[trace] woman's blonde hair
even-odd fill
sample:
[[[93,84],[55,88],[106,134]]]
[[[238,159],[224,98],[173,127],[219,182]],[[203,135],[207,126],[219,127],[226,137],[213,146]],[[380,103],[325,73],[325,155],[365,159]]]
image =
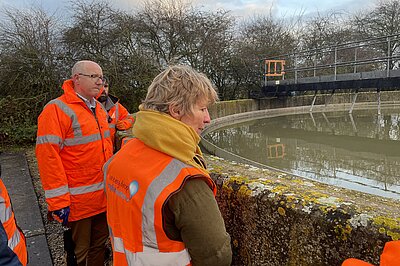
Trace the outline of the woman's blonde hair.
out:
[[[203,74],[196,71],[192,68],[188,66],[178,65],[170,66],[154,78],[153,82],[149,86],[146,98],[143,103],[143,108],[162,112],[169,113],[169,106],[173,106],[185,114],[192,114],[194,105],[200,100],[207,101],[208,104],[212,104],[218,100],[218,96],[209,79]]]

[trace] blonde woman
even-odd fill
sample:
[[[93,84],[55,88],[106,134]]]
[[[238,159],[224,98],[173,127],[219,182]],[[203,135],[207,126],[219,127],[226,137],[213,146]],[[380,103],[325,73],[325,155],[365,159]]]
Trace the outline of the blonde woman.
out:
[[[232,255],[229,236],[226,231],[224,223],[215,199],[216,188],[207,171],[205,163],[198,145],[200,139],[199,134],[210,121],[207,107],[218,99],[217,94],[207,77],[187,66],[171,66],[157,76],[149,87],[147,95],[137,114],[133,130],[135,138],[127,143],[114,157],[107,162],[104,168],[106,183],[107,205],[107,215],[112,241],[114,260],[114,265],[230,265]]]

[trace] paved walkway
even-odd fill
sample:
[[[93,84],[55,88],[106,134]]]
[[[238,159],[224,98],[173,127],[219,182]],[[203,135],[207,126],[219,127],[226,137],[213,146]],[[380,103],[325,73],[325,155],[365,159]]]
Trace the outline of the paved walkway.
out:
[[[2,169],[2,178],[10,196],[18,226],[23,230],[26,237],[29,257],[29,265],[35,266],[44,265],[48,266],[52,265],[52,262],[45,234],[44,226],[40,212],[38,201],[34,190],[27,162],[24,153],[0,153],[0,161]]]

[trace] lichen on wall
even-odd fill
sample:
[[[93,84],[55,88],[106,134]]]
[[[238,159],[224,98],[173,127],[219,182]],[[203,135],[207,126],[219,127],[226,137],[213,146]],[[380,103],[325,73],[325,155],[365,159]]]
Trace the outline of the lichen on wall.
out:
[[[232,247],[234,252],[233,265],[340,265],[345,258],[356,257],[377,264],[385,242],[399,239],[400,227],[400,205],[399,201],[382,198],[354,191],[338,188],[287,174],[229,161],[213,156],[206,156],[212,175],[219,189],[217,200],[226,223],[228,231],[232,238]]]

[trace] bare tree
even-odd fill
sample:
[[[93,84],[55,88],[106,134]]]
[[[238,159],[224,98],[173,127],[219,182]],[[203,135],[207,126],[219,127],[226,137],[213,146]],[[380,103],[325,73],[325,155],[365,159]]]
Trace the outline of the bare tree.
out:
[[[115,38],[113,28],[116,26],[112,19],[113,16],[117,11],[113,9],[110,3],[106,1],[96,1],[78,0],[71,3],[71,8],[69,9],[74,11],[71,15],[72,20],[67,28],[64,29],[63,38],[65,51],[71,63],[83,58],[93,60],[101,64],[103,62],[109,57],[108,49],[113,46]]]
[[[156,1],[147,1],[144,7],[135,17],[135,23],[138,35],[138,39],[141,46],[147,49],[156,60],[160,68],[164,67],[169,64],[179,63],[188,64],[202,72],[206,73],[216,86],[220,92],[221,99],[226,99],[224,92],[228,90],[227,86],[229,85],[228,67],[232,54],[233,33],[234,19],[226,11],[209,12],[201,11],[196,7],[181,1],[174,1],[170,0]]]
[[[19,123],[28,129],[31,138],[37,114],[49,99],[61,94],[60,87],[62,80],[69,76],[69,69],[76,60],[89,59],[97,61],[111,82],[111,92],[119,96],[130,111],[134,112],[145,95],[147,87],[156,74],[167,65],[176,63],[187,64],[207,74],[217,88],[222,100],[234,99],[246,97],[249,90],[261,88],[263,58],[318,48],[318,52],[310,53],[297,63],[309,66],[314,64],[329,65],[332,61],[345,63],[357,55],[358,59],[390,56],[399,53],[400,9],[400,0],[382,0],[372,9],[347,17],[340,13],[333,12],[310,18],[303,23],[301,10],[297,20],[276,19],[272,13],[247,19],[241,23],[227,11],[208,12],[183,0],[145,0],[143,8],[131,14],[116,9],[106,0],[72,0],[69,9],[71,13],[65,27],[60,27],[57,19],[38,8],[27,10],[10,9],[3,11],[0,17],[0,108],[9,112],[0,121],[0,141],[16,131],[13,125]],[[332,50],[328,51],[326,47],[339,46],[348,41],[379,37],[393,34],[398,39],[367,48],[361,47],[342,51],[334,55]],[[370,65],[365,71],[383,68],[386,61]],[[290,67],[295,61],[287,57],[286,66]],[[390,69],[396,67],[399,62],[391,61]]]
[[[229,12],[224,11],[210,12],[195,11],[188,14],[186,27],[182,35],[183,45],[183,60],[199,70],[207,74],[207,75],[217,87],[221,99],[231,99],[228,92],[231,88],[232,81],[230,73],[231,61],[234,56],[232,47],[235,41],[234,34],[234,24],[235,20],[230,16]]]
[[[169,64],[175,62],[179,62],[183,56],[182,49],[182,34],[186,25],[187,20],[185,19],[191,8],[191,6],[180,1],[164,0],[150,0],[145,3],[143,8],[135,17],[136,28],[141,45],[149,50],[157,61],[160,67],[164,67]]]
[[[77,60],[86,59],[90,59],[99,63],[102,67],[105,74],[109,79],[111,84],[111,92],[120,98],[122,103],[132,112],[137,110],[137,108],[146,93],[146,88],[154,75],[156,71],[153,58],[149,57],[146,49],[140,42],[140,37],[138,33],[137,22],[134,16],[122,11],[116,10],[106,1],[94,1],[81,0],[72,3],[74,10],[78,10],[71,15],[73,19],[71,23],[65,30],[63,37],[66,56],[71,65]]]
[[[303,59],[300,61],[300,65],[304,67],[323,66],[332,65],[336,62],[345,62],[354,60],[355,49],[343,50],[334,49],[334,47],[353,40],[354,35],[349,25],[349,18],[342,13],[332,11],[324,14],[319,13],[314,17],[312,17],[305,21],[303,28],[304,30],[300,37],[301,39],[301,50],[307,50],[311,52],[303,55]],[[333,73],[333,69],[325,68],[316,72],[317,75]],[[303,72],[302,74],[309,76],[311,71]],[[339,68],[340,71],[349,72],[343,68]]]
[[[366,10],[354,15],[353,24],[358,33],[362,38],[381,37],[381,36],[397,34],[400,32],[400,0],[382,0],[377,3],[374,9],[370,10]]]
[[[298,42],[291,31],[295,26],[286,24],[284,20],[277,20],[270,14],[263,16],[255,16],[243,22],[240,26],[238,40],[235,44],[235,59],[233,60],[234,66],[232,66],[234,76],[236,81],[235,86],[237,91],[247,91],[253,89],[258,89],[262,86],[263,72],[263,59],[266,57],[282,55],[294,51],[298,44]],[[285,59],[283,58],[275,58],[278,59]]]
[[[1,88],[0,95],[0,108],[2,112],[0,119],[0,143],[10,142],[17,143],[29,142],[34,140],[36,129],[36,119],[44,104],[50,99],[61,93],[59,87],[61,68],[60,54],[58,38],[58,27],[55,18],[48,15],[41,9],[37,8],[27,10],[5,9],[1,17],[0,26],[0,84]]]
[[[41,9],[32,8],[24,11],[13,9],[5,9],[4,16],[0,23],[0,59],[2,63],[0,67],[0,83],[2,88],[0,95],[13,95],[19,97],[27,97],[47,94],[50,97],[60,92],[54,93],[54,85],[58,83],[59,79],[59,58],[60,50],[58,49],[59,45],[58,26],[54,17],[49,16]]]
[[[384,55],[389,56],[400,53],[399,46],[400,20],[400,0],[380,0],[373,10],[367,10],[354,15],[353,21],[353,25],[358,35],[362,38],[373,38],[391,35],[391,36],[395,35],[396,37],[392,42],[384,42],[376,46],[376,49],[380,51]],[[391,69],[398,66],[398,61],[391,61],[389,67]]]
[[[139,105],[146,95],[148,86],[159,71],[156,60],[152,57],[150,52],[142,44],[137,30],[135,16],[121,12],[114,14],[112,19],[115,23],[113,44],[109,51],[110,55],[104,65],[105,72],[110,80],[112,93],[116,94],[127,108],[132,112],[137,111]]]

